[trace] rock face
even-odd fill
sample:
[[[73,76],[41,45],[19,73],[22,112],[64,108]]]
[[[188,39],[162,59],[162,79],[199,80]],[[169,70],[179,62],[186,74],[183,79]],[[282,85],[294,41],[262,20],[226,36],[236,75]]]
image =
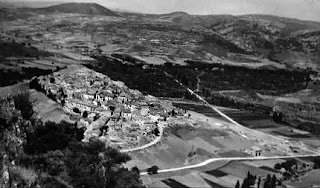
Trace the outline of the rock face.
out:
[[[10,186],[9,181],[10,183],[10,176],[8,164],[9,164],[8,156],[5,154],[3,157],[2,164],[3,168],[1,169],[0,170],[1,174],[0,175],[0,182],[1,188],[9,188]]]

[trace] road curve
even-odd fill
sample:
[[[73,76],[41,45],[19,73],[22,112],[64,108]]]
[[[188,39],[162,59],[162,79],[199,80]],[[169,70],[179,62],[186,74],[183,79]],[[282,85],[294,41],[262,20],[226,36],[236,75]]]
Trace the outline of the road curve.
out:
[[[161,141],[163,134],[163,124],[162,126],[160,122],[159,124],[159,132],[160,132],[158,137],[156,137],[156,139],[149,143],[145,145],[139,147],[128,149],[124,149],[120,150],[120,152],[125,153],[136,151],[145,149],[154,145]]]
[[[309,155],[302,155],[284,156],[275,156],[267,157],[263,156],[255,157],[241,157],[223,158],[212,158],[197,164],[174,168],[166,169],[162,169],[158,170],[158,173],[174,172],[188,169],[192,169],[202,167],[214,162],[221,161],[256,161],[263,160],[282,159],[298,158],[315,157],[320,157],[320,154],[311,154]],[[146,172],[141,172],[140,175],[148,175],[148,173]]]

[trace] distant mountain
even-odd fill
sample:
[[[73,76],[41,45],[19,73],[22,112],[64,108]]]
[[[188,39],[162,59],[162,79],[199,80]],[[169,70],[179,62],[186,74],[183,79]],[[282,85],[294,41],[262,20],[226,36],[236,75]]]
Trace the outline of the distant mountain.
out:
[[[18,19],[24,19],[29,17],[30,15],[24,12],[18,11],[17,11],[13,8],[9,6],[7,7],[0,7],[0,21],[4,20],[9,21],[15,20]],[[1,24],[0,26],[1,28]]]
[[[202,44],[205,51],[218,56],[227,56],[228,52],[247,54],[255,54],[277,62],[292,65],[302,65],[306,62],[308,65],[319,64],[320,60],[320,23],[313,21],[306,21],[297,19],[268,15],[243,15],[239,16],[227,15],[192,15],[182,12],[174,12],[167,14],[142,14],[136,17],[140,19],[154,19],[156,22],[165,20],[165,23],[170,23],[178,26],[187,31],[191,31],[199,34],[203,36],[203,40]]]
[[[188,16],[189,14],[185,12],[181,11],[175,11],[177,12],[173,12],[164,14],[159,14],[159,16],[169,16],[173,17],[180,16]]]
[[[43,1],[39,0],[41,1],[13,1],[7,4],[11,4],[9,5],[16,8],[40,8],[52,6],[60,4],[67,3],[63,1]],[[1,7],[1,2],[0,5]]]
[[[37,13],[45,14],[54,13],[71,13],[82,14],[95,15],[114,16],[118,16],[116,13],[98,4],[94,3],[63,3],[65,4],[61,4],[53,6],[42,8],[35,8],[30,10],[33,11]]]

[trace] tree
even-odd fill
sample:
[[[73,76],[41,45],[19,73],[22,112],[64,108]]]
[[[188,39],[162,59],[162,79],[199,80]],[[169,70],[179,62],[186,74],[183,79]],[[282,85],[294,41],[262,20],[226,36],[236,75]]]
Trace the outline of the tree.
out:
[[[131,171],[135,172],[139,174],[140,174],[140,171],[138,167],[136,166],[132,168]]]
[[[91,187],[96,188],[103,188],[105,183],[103,168],[99,154],[104,151],[105,147],[103,143],[96,141],[90,141],[89,143],[85,143],[72,141],[65,152],[65,162],[68,174],[71,179],[70,183],[76,187],[82,187],[87,188]]]
[[[21,125],[27,128],[22,130],[26,135],[25,142],[22,146],[21,143],[12,143],[7,141],[25,139],[19,135],[11,134],[16,131],[6,128],[5,131],[4,138],[0,140],[0,150],[4,148],[7,152],[9,157],[15,160],[17,164],[35,171],[39,178],[36,186],[47,187],[64,187],[63,185],[76,187],[91,188],[115,188],[119,187],[128,188],[142,188],[143,186],[140,177],[139,169],[135,168],[130,171],[121,165],[131,159],[127,154],[122,153],[115,149],[111,148],[106,148],[105,144],[98,140],[91,140],[87,143],[81,142],[83,136],[84,130],[78,130],[76,124],[61,121],[59,124],[51,122],[44,123],[33,119],[26,124]],[[15,111],[9,113],[7,118],[5,112],[6,106],[10,107],[10,103],[6,102],[7,105],[0,105],[0,111],[1,119],[3,116],[5,122],[11,120]],[[20,148],[22,155],[16,148]]]
[[[128,169],[122,168],[115,173],[114,178],[114,184],[107,184],[106,187],[111,188],[142,188],[143,186],[141,181],[139,178],[139,174],[133,171],[129,171]]]
[[[286,171],[290,171],[291,170],[293,166],[297,164],[297,161],[295,159],[291,159],[287,161],[283,163],[282,162],[282,167],[286,169]]]
[[[100,118],[99,114],[97,114],[93,117],[93,121],[95,121],[99,119]]]
[[[21,114],[24,119],[29,120],[30,120],[33,114],[34,114],[33,105],[30,99],[30,93],[28,92],[23,92],[25,93],[20,93],[14,96],[13,98],[15,106],[15,108],[21,111]]]
[[[257,184],[257,188],[260,188],[261,181],[261,177],[259,177]]]
[[[63,98],[61,101],[61,105],[64,107],[66,102]]]
[[[275,175],[275,174],[272,176],[271,183],[272,188],[275,188],[276,187],[277,179]]]
[[[235,186],[235,188],[240,188],[240,184],[239,180],[238,180]]]
[[[291,177],[291,173],[290,173],[286,171],[283,173],[283,177],[286,179],[289,179]]]
[[[24,151],[28,154],[43,154],[48,152],[49,151],[62,150],[66,148],[69,144],[70,141],[75,140],[79,137],[78,134],[81,134],[74,124],[62,121],[60,124],[56,124],[52,122],[47,122],[44,126],[40,126],[36,129],[32,131],[27,132],[27,141],[24,146]]]
[[[270,174],[268,174],[266,180],[265,180],[263,188],[272,188],[272,183],[271,180],[272,182]]]
[[[318,157],[313,160],[314,164],[313,168],[315,169],[319,169],[320,167],[320,158]]]
[[[250,188],[250,186],[249,182],[247,178],[246,177],[243,181],[241,188]]]
[[[153,166],[147,169],[148,174],[157,174],[158,172],[159,167],[157,166]]]
[[[72,144],[71,149],[71,154],[75,153],[69,159],[72,165],[72,170],[70,175],[75,178],[74,183],[76,187],[82,186],[87,187],[99,187],[101,186],[111,188],[115,188],[119,187],[128,188],[134,187],[138,188],[143,187],[140,178],[140,174],[134,171],[130,171],[120,166],[131,159],[128,155],[120,152],[119,151],[109,147],[105,149],[105,144],[98,140],[94,140],[87,143],[78,143]],[[79,180],[84,176],[88,177],[87,179]],[[96,182],[96,184],[92,184],[91,180]]]
[[[82,116],[84,117],[82,118],[87,118],[88,116],[88,112],[86,111],[84,111]]]
[[[73,112],[80,114],[82,112],[77,108],[73,108]]]
[[[247,179],[247,182],[246,182],[249,186],[250,188],[250,186],[255,184],[256,178],[256,176],[254,176],[248,171],[246,179]]]
[[[52,176],[56,176],[60,174],[61,172],[65,171],[65,167],[63,159],[64,155],[62,151],[58,150],[54,151],[50,151],[44,154],[36,155],[25,155],[21,160],[21,164],[28,168],[33,167],[33,168],[42,172],[46,172],[50,175]],[[29,165],[32,164],[32,166]]]
[[[279,170],[282,168],[282,165],[278,163],[276,165],[275,163],[274,169]]]
[[[50,83],[54,83],[55,82],[55,78],[51,77],[50,79]]]
[[[159,136],[160,132],[158,128],[156,128],[152,131],[155,136]]]

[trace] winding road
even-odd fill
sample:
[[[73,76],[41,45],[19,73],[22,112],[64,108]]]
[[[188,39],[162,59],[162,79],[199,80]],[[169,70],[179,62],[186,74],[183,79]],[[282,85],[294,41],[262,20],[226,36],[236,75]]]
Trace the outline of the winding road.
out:
[[[302,155],[284,156],[276,156],[266,157],[262,156],[258,157],[241,157],[223,158],[212,158],[197,164],[174,168],[166,169],[162,169],[158,170],[158,173],[174,172],[188,169],[192,169],[202,167],[214,162],[221,161],[254,161],[263,160],[282,159],[299,158],[316,157],[320,157],[320,154],[312,154],[310,155]],[[148,175],[148,173],[146,172],[141,172],[140,175]]]
[[[264,156],[254,157],[241,157],[219,158],[213,158],[209,159],[197,164],[179,167],[166,169],[162,169],[158,170],[158,173],[174,172],[184,170],[193,169],[205,166],[211,163],[219,161],[255,161],[262,160],[283,159],[297,158],[316,157],[320,157],[319,153],[315,154],[303,155],[279,156],[272,156],[268,157]],[[220,115],[235,125],[239,126],[243,126],[237,122],[219,110],[214,106],[210,104],[204,99],[189,88],[184,85],[176,79],[166,72],[164,72],[167,76],[173,79],[179,84],[183,87],[187,89],[192,95],[194,95],[201,101]],[[145,149],[154,145],[161,141],[163,134],[163,125],[159,123],[159,128],[160,134],[156,139],[149,143],[145,145],[136,148],[126,149],[120,150],[120,152],[126,153]],[[141,172],[139,175],[144,176],[149,174],[146,172]],[[247,136],[243,135],[241,136],[245,137]]]
[[[319,153],[316,154],[304,155],[279,156],[275,156],[267,157],[263,156],[255,157],[240,157],[220,158],[212,158],[197,164],[180,167],[175,168],[163,169],[158,170],[158,173],[174,172],[188,169],[192,169],[202,167],[214,162],[221,161],[236,161],[261,160],[283,159],[294,158],[318,157],[320,157]],[[184,85],[172,76],[166,72],[164,72],[167,76],[173,79],[179,84],[183,87],[187,89],[191,94],[195,95],[198,99],[218,113],[220,115],[228,120],[232,123],[238,126],[242,126],[234,120],[223,113],[214,106],[210,104],[204,99],[189,88]],[[146,172],[141,172],[140,175],[148,175],[148,173]],[[243,135],[241,135],[245,137],[247,136]]]

